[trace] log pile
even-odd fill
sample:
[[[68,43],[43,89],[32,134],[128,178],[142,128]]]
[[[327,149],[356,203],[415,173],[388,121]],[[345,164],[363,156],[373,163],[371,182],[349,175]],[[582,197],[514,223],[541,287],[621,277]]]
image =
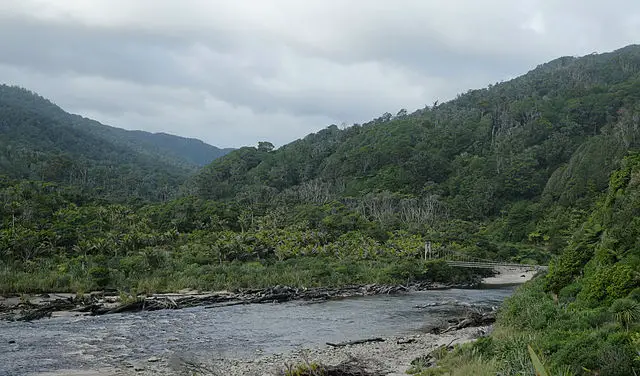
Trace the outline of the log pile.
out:
[[[19,307],[22,313],[17,319],[17,321],[31,321],[49,317],[56,311],[62,311],[74,309],[76,306],[72,300],[58,299],[43,305],[35,305],[28,302],[22,303],[22,307]]]
[[[121,302],[117,296],[105,296],[104,294],[94,293],[85,296],[51,300],[34,304],[28,301],[9,307],[0,306],[0,319],[11,320],[23,320],[27,321],[50,317],[53,312],[62,311],[68,311],[80,314],[98,315],[167,309],[179,309],[200,306],[207,308],[215,308],[234,305],[247,304],[279,303],[297,300],[313,302],[352,297],[388,294],[400,294],[412,291],[453,287],[429,283],[421,283],[408,286],[398,285],[382,285],[374,284],[347,286],[336,288],[297,288],[286,286],[277,286],[260,289],[243,289],[233,292],[223,292],[200,294],[160,294],[148,296],[136,296]]]

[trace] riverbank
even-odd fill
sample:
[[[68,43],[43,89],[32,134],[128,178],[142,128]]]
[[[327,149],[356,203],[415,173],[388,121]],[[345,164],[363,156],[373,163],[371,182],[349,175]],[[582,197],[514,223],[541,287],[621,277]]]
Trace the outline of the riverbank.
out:
[[[405,285],[383,285],[373,284],[326,288],[295,288],[287,286],[278,286],[261,289],[243,289],[236,291],[200,292],[193,290],[186,290],[176,293],[133,296],[108,294],[104,292],[94,292],[84,295],[58,293],[4,297],[0,297],[0,320],[17,321],[30,321],[49,317],[99,315],[107,314],[168,309],[178,309],[202,306],[213,308],[234,305],[272,303],[279,303],[296,300],[309,301],[321,301],[362,296],[401,294],[410,292],[454,288],[469,288],[478,287],[477,283],[460,285],[428,282],[421,282]]]
[[[20,263],[8,264],[0,260],[0,295],[16,294],[69,293],[96,291],[100,290],[129,292],[133,294],[151,294],[180,291],[186,289],[197,289],[201,291],[236,291],[249,288],[261,289],[278,285],[302,288],[334,287],[369,284],[402,285],[424,281],[457,284],[472,283],[492,273],[485,270],[452,267],[442,260],[424,260],[401,257],[384,257],[364,260],[338,257],[332,256],[301,256],[283,260],[267,259],[256,261],[210,261],[182,263],[177,261],[168,265],[151,267],[147,262],[144,270],[133,271],[126,268],[133,260],[115,257],[106,262],[104,258],[97,257],[86,260],[80,265],[66,265],[62,260],[41,260],[26,264]]]
[[[178,309],[202,306],[209,308],[243,304],[278,303],[296,300],[311,301],[320,301],[353,297],[389,294],[400,294],[410,292],[454,288],[498,287],[522,284],[530,280],[538,274],[540,270],[509,267],[498,267],[494,276],[478,279],[474,282],[462,284],[427,282],[417,282],[405,285],[366,284],[337,287],[298,288],[286,286],[279,286],[257,289],[241,289],[234,291],[201,292],[188,289],[173,293],[142,295],[135,296],[98,291],[83,295],[66,293],[25,294],[6,297],[0,296],[0,320],[18,321],[30,321],[48,317],[98,315],[127,312],[150,311],[165,309]]]
[[[534,278],[540,271],[539,269],[533,268],[524,269],[519,267],[511,267],[499,266],[494,269],[495,275],[481,279],[481,286],[486,287],[498,286],[515,285],[522,284]]]

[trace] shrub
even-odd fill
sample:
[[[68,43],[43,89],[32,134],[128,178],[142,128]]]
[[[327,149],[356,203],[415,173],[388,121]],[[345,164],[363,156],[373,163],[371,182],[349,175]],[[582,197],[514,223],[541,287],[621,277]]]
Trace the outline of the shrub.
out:
[[[578,296],[578,300],[580,300],[591,306],[610,303],[614,300],[620,298],[627,296],[634,286],[635,281],[634,272],[630,266],[625,264],[618,263],[607,267],[602,267],[595,272],[585,277],[582,290]]]
[[[615,319],[619,323],[628,331],[630,324],[640,320],[640,303],[628,298],[619,299],[614,301],[609,310],[613,313]]]
[[[105,267],[101,266],[95,266],[90,268],[88,273],[90,277],[95,284],[98,288],[102,289],[108,286],[110,282],[110,274],[109,270]]]
[[[283,373],[284,376],[321,376],[326,374],[323,367],[317,363],[312,362],[310,363],[303,364],[296,366],[289,366]]]
[[[582,285],[579,283],[573,283],[566,286],[559,291],[558,296],[559,300],[563,302],[573,302],[582,289]]]
[[[536,279],[527,284],[520,287],[515,294],[504,302],[499,313],[499,321],[506,326],[519,329],[540,330],[549,326],[561,313],[558,307],[554,303],[550,296],[542,291],[542,285],[544,281],[540,279]]]

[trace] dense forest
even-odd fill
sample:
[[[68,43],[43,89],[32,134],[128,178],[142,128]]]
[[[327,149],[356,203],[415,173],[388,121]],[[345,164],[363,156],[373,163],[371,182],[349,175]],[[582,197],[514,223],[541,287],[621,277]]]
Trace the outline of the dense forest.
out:
[[[387,113],[367,123],[344,127],[332,126],[276,149],[268,141],[234,150],[197,170],[203,159],[195,147],[171,142],[172,150],[157,136],[123,133],[65,113],[49,102],[20,88],[2,87],[0,97],[1,180],[0,293],[108,289],[141,293],[182,289],[231,289],[285,284],[295,286],[332,286],[372,282],[396,284],[420,281],[463,282],[474,278],[473,272],[456,270],[442,262],[420,260],[424,243],[488,259],[551,265],[548,273],[523,287],[502,309],[493,336],[457,350],[442,363],[474,365],[490,374],[528,374],[531,370],[526,345],[530,343],[557,374],[629,375],[640,368],[640,201],[639,195],[640,163],[640,46],[629,46],[611,53],[560,58],[542,65],[520,77],[459,95],[456,99],[411,112]],[[415,370],[428,376],[432,370]]]

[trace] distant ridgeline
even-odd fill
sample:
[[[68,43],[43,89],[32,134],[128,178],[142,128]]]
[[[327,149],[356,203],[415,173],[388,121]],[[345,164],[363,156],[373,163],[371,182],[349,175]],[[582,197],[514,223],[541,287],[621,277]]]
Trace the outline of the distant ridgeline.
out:
[[[27,90],[12,86],[0,85],[0,174],[8,178],[54,182],[91,191],[104,198],[121,201],[130,199],[161,200],[176,196],[179,186],[198,168],[229,152],[231,149],[219,149],[201,141],[164,134],[155,134],[139,131],[129,131],[104,125],[92,120],[67,113],[51,102]]]

